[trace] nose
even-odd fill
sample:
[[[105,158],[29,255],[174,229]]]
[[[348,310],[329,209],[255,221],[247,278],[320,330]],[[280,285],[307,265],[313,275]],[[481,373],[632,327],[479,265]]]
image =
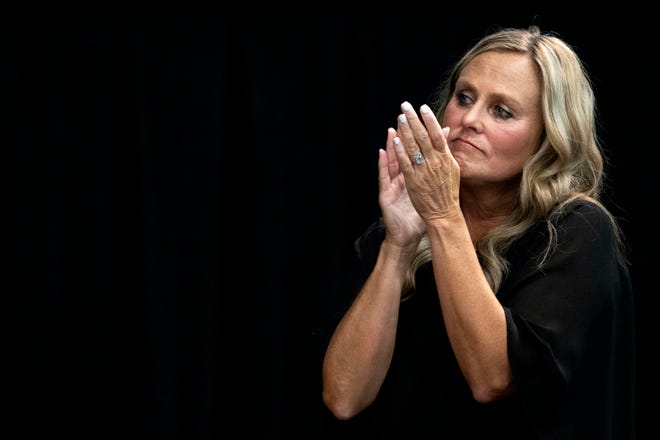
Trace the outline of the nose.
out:
[[[464,113],[462,118],[462,122],[464,127],[472,129],[480,133],[483,129],[483,119],[486,115],[485,114],[486,110],[480,106],[475,104],[467,108]]]

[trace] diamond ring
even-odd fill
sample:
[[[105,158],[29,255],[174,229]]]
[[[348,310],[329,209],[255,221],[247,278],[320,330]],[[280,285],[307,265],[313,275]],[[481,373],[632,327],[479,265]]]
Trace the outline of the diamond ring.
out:
[[[417,152],[417,153],[411,156],[410,157],[413,162],[419,165],[420,163],[421,165],[424,161],[424,157],[420,151]]]

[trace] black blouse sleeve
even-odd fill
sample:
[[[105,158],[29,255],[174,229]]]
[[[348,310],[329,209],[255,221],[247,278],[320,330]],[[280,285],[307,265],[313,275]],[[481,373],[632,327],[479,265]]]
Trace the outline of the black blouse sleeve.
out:
[[[632,293],[627,268],[622,264],[612,223],[601,208],[586,202],[577,202],[556,221],[557,247],[541,265],[538,258],[547,241],[548,233],[544,225],[532,231],[510,250],[512,270],[498,295],[506,313],[509,360],[520,394],[532,418],[541,425],[551,419],[557,427],[557,417],[567,420],[564,432],[555,434],[571,436],[580,430],[580,425],[589,426],[590,435],[594,434],[593,424],[600,425],[604,432],[612,432],[605,424],[630,422],[630,409],[620,407],[633,404],[632,394],[633,318]],[[617,411],[626,413],[627,419],[613,417]],[[622,400],[619,405],[613,400],[618,392]]]

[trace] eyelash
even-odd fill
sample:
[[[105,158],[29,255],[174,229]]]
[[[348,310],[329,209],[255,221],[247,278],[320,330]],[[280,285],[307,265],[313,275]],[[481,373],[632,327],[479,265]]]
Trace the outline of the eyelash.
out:
[[[494,108],[494,117],[505,120],[513,118],[513,114],[501,106],[497,104]],[[462,92],[456,92],[456,99],[460,107],[465,107],[469,105],[471,100],[470,96],[466,93]]]

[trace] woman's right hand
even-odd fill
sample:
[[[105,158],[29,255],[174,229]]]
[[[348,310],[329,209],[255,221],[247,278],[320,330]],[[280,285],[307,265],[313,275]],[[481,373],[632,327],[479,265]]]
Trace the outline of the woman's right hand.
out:
[[[401,247],[416,247],[422,235],[425,231],[425,224],[412,204],[407,191],[404,176],[400,168],[394,149],[394,138],[398,135],[395,129],[389,128],[387,133],[386,148],[379,151],[379,203],[386,230],[386,241]]]

